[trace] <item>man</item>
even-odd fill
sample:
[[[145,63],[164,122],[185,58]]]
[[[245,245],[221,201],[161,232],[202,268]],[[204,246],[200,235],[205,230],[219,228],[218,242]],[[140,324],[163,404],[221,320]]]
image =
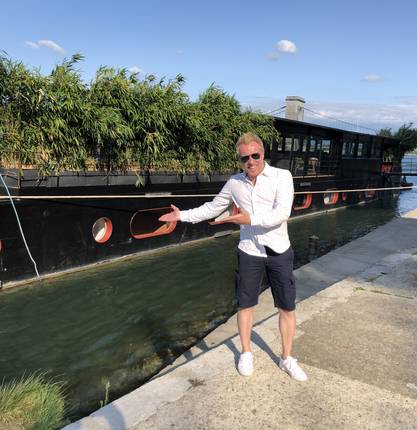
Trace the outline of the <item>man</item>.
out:
[[[295,332],[295,287],[293,275],[293,253],[287,231],[287,221],[291,212],[294,191],[292,177],[289,171],[269,166],[264,160],[264,148],[261,139],[252,133],[245,133],[239,139],[236,145],[236,150],[243,172],[232,176],[213,200],[197,208],[183,211],[172,205],[173,211],[160,217],[160,221],[168,222],[181,221],[194,223],[214,218],[223,212],[233,201],[239,209],[238,214],[227,217],[222,221],[240,224],[240,241],[238,249],[239,270],[236,276],[236,293],[238,308],[237,319],[242,348],[238,368],[241,375],[250,376],[253,372],[253,356],[250,343],[254,307],[258,302],[263,274],[266,270],[275,305],[279,310],[279,327],[282,343],[282,354],[278,366],[296,380],[305,381],[307,376],[291,355],[292,343]]]

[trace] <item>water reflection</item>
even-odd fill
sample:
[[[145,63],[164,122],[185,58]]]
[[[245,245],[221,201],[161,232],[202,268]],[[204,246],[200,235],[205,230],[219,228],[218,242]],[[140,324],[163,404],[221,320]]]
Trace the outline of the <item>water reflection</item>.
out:
[[[230,315],[233,310],[233,276],[236,260],[237,234],[155,253],[43,282],[35,286],[6,291],[0,295],[0,311],[2,318],[0,333],[0,374],[5,380],[40,369],[47,370],[68,382],[73,418],[77,413],[85,414],[99,407],[100,400],[104,399],[105,384],[110,381],[110,399],[118,397],[141,384]],[[291,221],[289,228],[291,239],[295,250],[296,266],[304,265],[308,256],[308,239],[312,234],[320,237],[320,254],[368,232],[395,216],[397,210],[383,209],[375,205],[350,208],[319,216]]]

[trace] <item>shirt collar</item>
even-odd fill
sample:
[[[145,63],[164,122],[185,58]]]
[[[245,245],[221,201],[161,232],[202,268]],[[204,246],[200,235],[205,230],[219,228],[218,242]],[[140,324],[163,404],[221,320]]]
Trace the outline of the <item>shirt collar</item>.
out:
[[[269,175],[270,177],[273,172],[273,168],[265,161],[265,165],[263,171],[262,170],[261,175],[264,175],[268,177]]]

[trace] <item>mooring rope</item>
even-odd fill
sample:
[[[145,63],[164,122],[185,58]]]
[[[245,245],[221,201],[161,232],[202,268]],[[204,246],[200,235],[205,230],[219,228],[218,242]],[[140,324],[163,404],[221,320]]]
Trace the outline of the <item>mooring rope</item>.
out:
[[[37,277],[40,278],[39,272],[38,271],[36,262],[32,256],[32,255],[29,249],[23,230],[15,205],[13,201],[13,197],[10,194],[9,190],[4,180],[2,175],[0,173],[0,178],[7,193],[14,211],[23,241],[30,259],[32,261]]]
[[[19,200],[43,200],[76,199],[105,199],[103,200],[112,199],[138,199],[173,198],[208,197],[214,197],[219,193],[213,194],[191,194],[151,193],[150,194],[134,195],[58,195],[52,196],[48,195],[42,196],[12,196],[8,195],[10,199]],[[295,194],[327,194],[336,192],[341,193],[372,191],[403,190],[407,189],[408,190],[417,188],[417,185],[411,186],[392,187],[376,188],[341,189],[333,189],[317,191],[299,191],[293,193]]]

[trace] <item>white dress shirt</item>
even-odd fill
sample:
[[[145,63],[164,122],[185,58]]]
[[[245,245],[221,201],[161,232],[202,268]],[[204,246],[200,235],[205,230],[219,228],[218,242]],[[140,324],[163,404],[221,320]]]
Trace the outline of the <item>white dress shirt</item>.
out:
[[[287,230],[287,221],[291,214],[294,192],[293,182],[291,173],[287,170],[271,167],[266,162],[262,173],[257,176],[255,186],[245,173],[235,174],[229,179],[216,197],[210,202],[205,203],[200,207],[180,212],[180,221],[196,223],[217,217],[229,207],[233,201],[238,208],[241,208],[250,215],[251,225],[240,225],[240,238],[239,249],[248,254],[256,256],[267,257],[264,245],[279,253],[283,253],[290,247],[290,243]]]

